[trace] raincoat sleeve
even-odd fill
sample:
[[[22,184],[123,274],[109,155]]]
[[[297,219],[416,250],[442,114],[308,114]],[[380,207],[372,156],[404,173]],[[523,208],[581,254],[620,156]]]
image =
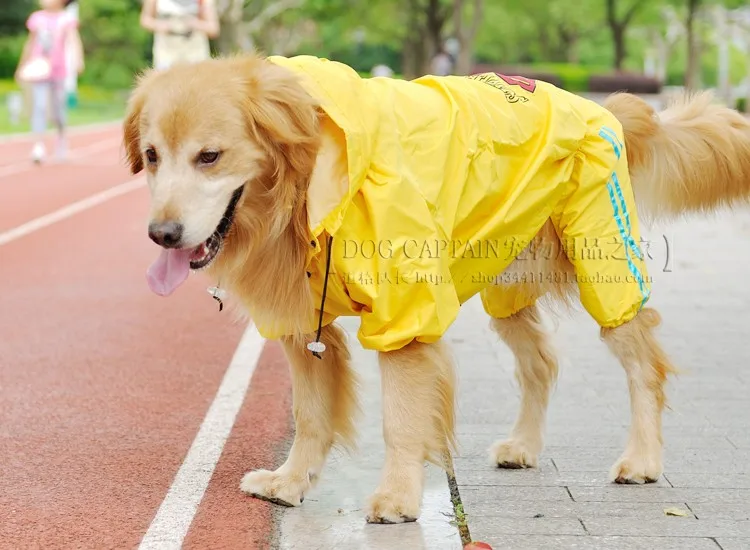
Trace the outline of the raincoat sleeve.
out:
[[[414,186],[394,184],[366,185],[358,199],[356,224],[374,245],[375,254],[359,255],[357,259],[359,276],[348,282],[348,291],[352,299],[363,305],[358,339],[364,348],[385,352],[400,349],[415,340],[426,344],[437,341],[457,317],[460,305],[451,277],[448,258],[434,220],[424,199]]]

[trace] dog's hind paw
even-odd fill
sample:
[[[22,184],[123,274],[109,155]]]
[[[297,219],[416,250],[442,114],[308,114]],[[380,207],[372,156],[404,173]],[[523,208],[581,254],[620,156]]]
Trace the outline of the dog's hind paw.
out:
[[[412,499],[407,495],[396,493],[388,493],[379,491],[373,495],[370,499],[366,509],[366,522],[373,524],[396,524],[416,521],[420,514],[420,507],[419,500]]]
[[[536,468],[538,464],[538,456],[539,452],[532,449],[523,442],[513,439],[496,442],[491,448],[489,454],[490,462],[498,468],[509,469]]]
[[[308,476],[299,477],[282,474],[278,471],[256,470],[243,475],[240,485],[240,489],[251,496],[263,500],[279,505],[289,507],[300,506],[304,499],[304,493],[311,485]]]
[[[657,481],[662,473],[662,465],[660,459],[646,456],[638,457],[624,455],[615,463],[610,472],[610,480],[619,484],[638,484],[653,483]]]

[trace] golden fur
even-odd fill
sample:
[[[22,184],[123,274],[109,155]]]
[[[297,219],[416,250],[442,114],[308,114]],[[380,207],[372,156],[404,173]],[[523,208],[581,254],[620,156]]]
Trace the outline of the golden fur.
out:
[[[332,445],[352,446],[354,439],[354,417],[357,410],[356,385],[343,332],[332,325],[323,329],[322,340],[328,348],[321,361],[311,356],[304,346],[311,338],[314,306],[304,270],[309,244],[306,196],[322,183],[346,180],[346,159],[341,136],[289,72],[251,55],[176,67],[162,74],[151,72],[138,80],[123,128],[127,155],[133,173],[146,169],[152,195],[151,220],[181,219],[193,246],[206,237],[205,228],[215,227],[232,192],[239,184],[247,184],[231,229],[209,272],[261,321],[289,324],[297,329],[282,342],[292,368],[296,435],[287,461],[277,470],[246,473],[240,487],[249,494],[289,505],[298,505],[319,476]],[[665,217],[707,211],[747,201],[750,191],[750,123],[735,111],[712,103],[710,96],[685,97],[658,115],[641,98],[618,93],[605,104],[623,124],[633,185],[642,216]],[[411,344],[398,351],[380,354],[386,458],[380,485],[367,506],[368,521],[386,523],[415,520],[420,512],[425,460],[447,464],[454,442],[454,366],[445,344]],[[625,484],[654,481],[661,473],[661,412],[664,405],[664,381],[673,369],[652,332],[661,319],[653,309],[646,308],[631,322],[614,329],[602,329],[601,336],[626,370],[631,398],[632,428],[626,450],[612,470],[612,479]],[[535,467],[543,445],[543,431],[550,389],[557,375],[556,356],[543,330],[536,305],[505,319],[493,319],[493,328],[515,354],[522,404],[510,439],[496,443],[490,452],[493,463],[502,467]],[[572,274],[572,266],[564,254],[543,254],[512,263],[508,270]],[[576,296],[575,284],[537,283],[522,288],[530,296],[559,304]],[[190,156],[208,144],[225,150],[221,162],[207,170],[190,165]],[[559,250],[562,245],[549,221],[531,244]],[[144,147],[156,147],[161,159],[157,165],[144,164]],[[199,194],[210,182],[214,189],[208,199]]]
[[[605,105],[623,124],[632,182],[642,217],[646,219],[669,219],[688,213],[708,213],[717,209],[747,202],[750,195],[750,125],[747,118],[735,110],[714,103],[711,92],[703,92],[693,95],[682,96],[657,115],[651,106],[636,96],[620,93],[609,98]]]

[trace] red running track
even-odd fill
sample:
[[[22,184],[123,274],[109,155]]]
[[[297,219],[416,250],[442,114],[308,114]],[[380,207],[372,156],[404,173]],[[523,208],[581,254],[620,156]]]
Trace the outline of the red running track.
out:
[[[212,282],[197,274],[170,299],[152,295],[145,284],[144,271],[157,252],[146,236],[147,190],[142,187],[0,245],[0,453],[0,549],[137,548],[170,488],[210,406],[245,328],[226,312],[221,313],[204,289]],[[273,505],[244,496],[238,488],[242,474],[249,469],[277,466],[290,437],[290,385],[287,366],[277,345],[269,343],[262,352],[246,395],[202,500],[190,523],[183,548],[265,548],[274,533]],[[34,219],[133,179],[124,167],[118,127],[76,135],[69,164],[33,166],[25,162],[28,141],[0,142],[0,235]]]

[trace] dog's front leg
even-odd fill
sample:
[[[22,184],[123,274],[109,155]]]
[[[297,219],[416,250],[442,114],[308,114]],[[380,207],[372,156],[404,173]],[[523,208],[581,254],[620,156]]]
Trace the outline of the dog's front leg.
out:
[[[420,513],[424,480],[424,467],[426,459],[445,466],[445,457],[454,445],[454,400],[455,378],[454,366],[446,348],[441,344],[422,344],[414,342],[400,350],[380,354],[382,382],[384,435],[386,447],[385,462],[379,487],[370,499],[367,509],[367,521],[371,523],[399,523],[416,520]]]
[[[240,486],[242,490],[257,498],[288,506],[299,506],[304,499],[305,493],[315,484],[331,448],[335,444],[348,448],[354,445],[354,417],[357,410],[356,377],[349,364],[350,356],[346,346],[343,331],[333,324],[322,329],[321,340],[327,346],[321,360],[315,357],[306,348],[306,342],[298,339],[282,339],[282,345],[291,365],[293,392],[293,412],[296,430],[294,441],[286,462],[275,471],[259,470],[247,473],[243,478]]]

